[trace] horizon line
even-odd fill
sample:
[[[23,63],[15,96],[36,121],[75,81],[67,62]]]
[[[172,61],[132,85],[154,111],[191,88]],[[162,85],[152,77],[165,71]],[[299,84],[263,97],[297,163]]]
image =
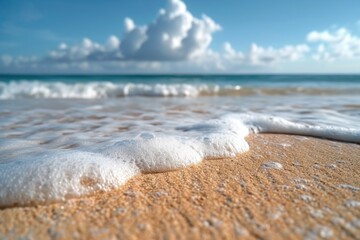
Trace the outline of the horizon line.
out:
[[[237,76],[260,75],[277,76],[286,75],[295,75],[293,76],[300,75],[336,75],[340,76],[341,75],[360,75],[360,73],[0,73],[0,76],[161,76],[165,76],[163,77],[170,76]]]

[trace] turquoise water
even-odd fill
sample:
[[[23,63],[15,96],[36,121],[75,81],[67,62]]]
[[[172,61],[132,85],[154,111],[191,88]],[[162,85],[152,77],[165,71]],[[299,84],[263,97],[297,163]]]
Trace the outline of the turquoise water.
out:
[[[195,83],[232,84],[257,85],[288,84],[311,84],[309,85],[339,84],[343,83],[350,84],[360,84],[360,75],[353,75],[349,74],[345,75],[311,75],[307,74],[303,75],[6,75],[2,74],[0,77],[0,82],[20,81],[24,80],[35,81],[33,80],[54,82],[56,81],[70,83],[97,81],[106,81],[120,83],[125,83],[129,82],[138,83]]]

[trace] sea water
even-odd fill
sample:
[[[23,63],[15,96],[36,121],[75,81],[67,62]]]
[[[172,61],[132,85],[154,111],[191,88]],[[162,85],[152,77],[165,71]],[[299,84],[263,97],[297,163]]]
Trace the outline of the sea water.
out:
[[[250,149],[245,138],[248,134],[268,132],[312,136],[347,142],[360,143],[360,75],[267,75],[195,76],[186,75],[138,76],[26,76],[0,75],[0,206],[43,204],[91,194],[100,191],[110,191],[119,187],[136,174],[174,170],[195,164],[207,159],[233,157]]]

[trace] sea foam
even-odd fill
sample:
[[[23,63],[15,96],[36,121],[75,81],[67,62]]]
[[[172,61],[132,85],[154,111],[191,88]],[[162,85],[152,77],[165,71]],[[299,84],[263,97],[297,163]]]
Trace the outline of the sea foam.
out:
[[[140,173],[170,171],[199,163],[203,158],[226,157],[232,157],[239,153],[247,151],[249,147],[244,139],[248,132],[247,128],[240,123],[236,124],[223,120],[221,121],[212,121],[202,124],[201,128],[197,125],[186,127],[187,131],[195,132],[188,137],[149,133],[142,133],[132,139],[118,141],[113,139],[112,143],[104,144],[98,147],[94,146],[85,150],[56,150],[50,151],[40,147],[32,148],[32,153],[13,157],[12,161],[2,163],[0,171],[0,206],[23,205],[38,203],[47,203],[85,195],[100,191],[107,191],[120,186],[128,179]],[[10,144],[4,144],[1,150],[6,151],[15,151],[15,143]],[[28,143],[26,146],[32,145]]]
[[[36,98],[70,98],[87,99],[110,98],[115,98],[135,96],[154,97],[195,97],[203,94],[206,95],[216,95],[219,91],[219,86],[210,84],[183,84],[179,83],[167,84],[155,83],[157,84],[133,83],[94,82],[78,83],[50,82],[32,81],[11,81],[13,82],[6,83],[0,82],[0,99],[13,99]]]
[[[130,163],[123,161],[115,161],[99,154],[85,152],[71,151],[59,152],[45,152],[38,156],[32,156],[7,163],[1,165],[0,176],[0,181],[1,185],[0,192],[0,206],[17,205],[26,205],[40,203],[47,203],[85,195],[98,191],[107,191],[122,184],[128,179],[138,173],[138,169]]]
[[[75,149],[48,149],[35,141],[26,141],[3,143],[0,152],[3,157],[11,152],[9,159],[0,162],[0,206],[24,205],[48,203],[91,194],[101,191],[107,191],[119,187],[130,178],[141,173],[158,172],[174,170],[199,163],[204,159],[214,158],[233,157],[250,149],[245,138],[251,132],[261,132],[284,133],[315,136],[360,143],[360,130],[326,126],[312,126],[308,124],[291,122],[282,118],[257,114],[228,114],[220,118],[176,127],[175,131],[158,133],[152,132],[143,132],[134,137],[126,139],[115,138],[91,145],[86,144]],[[21,150],[31,148],[31,152]],[[36,147],[32,147],[35,143]]]
[[[149,97],[188,97],[211,96],[253,96],[257,95],[272,96],[297,95],[306,95],[310,96],[323,95],[352,95],[357,96],[360,92],[359,86],[351,86],[344,88],[334,87],[321,88],[310,85],[306,87],[288,86],[279,87],[277,86],[251,86],[247,85],[243,86],[235,83],[199,82],[193,82],[181,83],[183,82],[145,83],[100,81],[76,82],[46,81],[39,81],[17,80],[18,81],[0,82],[0,99],[29,99],[33,98],[37,99],[46,98],[66,99],[70,98],[75,99],[95,99],[132,97],[136,96]]]

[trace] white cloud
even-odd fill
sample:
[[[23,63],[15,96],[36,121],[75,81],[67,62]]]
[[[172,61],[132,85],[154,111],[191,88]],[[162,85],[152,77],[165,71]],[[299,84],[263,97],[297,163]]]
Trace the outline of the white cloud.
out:
[[[236,60],[241,61],[243,61],[245,56],[244,55],[242,52],[238,51],[235,50],[229,42],[225,42],[223,45],[223,57],[226,59],[236,61]]]
[[[80,43],[73,45],[62,43],[45,57],[40,58],[19,56],[15,57],[5,55],[0,57],[0,71],[12,70],[37,68],[52,71],[58,70],[96,72],[134,72],[138,71],[147,72],[217,72],[222,71],[226,72],[257,71],[270,71],[278,66],[289,67],[296,65],[287,64],[304,59],[310,60],[309,55],[313,59],[324,64],[341,58],[348,59],[360,58],[360,38],[352,34],[345,28],[338,28],[333,31],[313,31],[306,35],[307,44],[288,45],[282,47],[262,46],[254,43],[250,45],[248,51],[238,51],[228,42],[224,43],[221,50],[215,51],[210,48],[214,32],[221,30],[221,26],[205,14],[199,18],[195,17],[190,13],[182,0],[169,0],[165,9],[160,9],[154,19],[148,24],[141,26],[136,25],[135,21],[130,18],[124,18],[123,34],[122,38],[112,35],[102,44],[85,37]],[[306,62],[312,64],[314,60]]]
[[[107,41],[107,45],[106,45],[109,50],[116,50],[118,49],[120,45],[120,41],[117,37],[113,35],[114,36],[110,36]]]
[[[199,66],[202,64],[206,66],[210,69],[221,71],[239,72],[244,71],[258,71],[260,68],[269,70],[277,64],[284,62],[293,62],[305,57],[306,53],[310,51],[309,47],[304,44],[294,45],[289,45],[281,48],[263,47],[256,44],[251,45],[247,53],[235,50],[229,42],[224,42],[221,52],[215,52],[210,50],[200,58],[196,59]]]
[[[6,69],[23,69],[24,65],[25,66],[28,68],[36,69],[38,67],[39,59],[35,56],[21,56],[13,57],[9,55],[2,55],[0,58],[0,71],[2,67]]]
[[[319,43],[317,50],[315,54],[313,54],[313,58],[317,60],[333,61],[337,59],[351,59],[360,58],[360,37],[352,35],[350,31],[345,28],[339,28],[336,30],[331,32],[327,31],[314,31],[310,32],[307,36],[307,41],[311,43]]]
[[[335,36],[331,34],[327,31],[320,32],[316,31],[311,31],[307,36],[307,41],[310,42],[317,42],[321,41],[326,42],[333,42],[337,41],[339,37],[342,37],[339,35],[342,35],[343,31],[338,31]]]
[[[309,52],[310,50],[308,46],[304,44],[296,45],[297,46],[288,45],[284,47],[276,49],[277,48],[269,47],[265,48],[255,44],[251,44],[249,52],[247,56],[248,60],[251,65],[270,65],[278,62],[285,61],[294,61],[298,60],[303,57],[305,53]]]
[[[128,18],[125,18],[124,21],[124,28],[126,33],[130,32],[135,28],[135,24],[132,19]]]
[[[195,18],[187,9],[185,3],[179,0],[169,0],[166,9],[161,9],[153,22],[145,26],[136,26],[133,20],[126,18],[124,22],[125,34],[120,47],[125,59],[152,61],[168,61],[187,60],[196,57],[206,51],[212,40],[212,34],[222,28],[209,17],[204,14],[201,19]]]
[[[59,46],[60,51],[61,50],[63,50],[67,49],[67,45],[65,43],[61,43]]]
[[[324,44],[319,44],[317,48],[315,53],[312,56],[314,60],[318,61],[333,62],[334,60],[334,59],[331,55],[327,50]]]
[[[81,44],[69,47],[65,44],[61,44],[57,50],[50,52],[47,60],[58,62],[79,61],[94,61],[105,60],[112,61],[116,60],[123,61],[179,61],[191,59],[199,56],[207,50],[212,40],[212,34],[222,28],[209,17],[204,14],[201,19],[195,18],[187,9],[185,4],[180,0],[168,0],[167,8],[160,10],[158,14],[150,24],[143,26],[136,26],[135,22],[129,18],[125,18],[124,23],[124,35],[121,41],[115,36],[110,36],[105,45],[103,45],[93,42],[88,38],[84,38]]]
[[[107,60],[105,61],[117,60],[122,59],[122,55],[119,51],[120,40],[115,36],[110,36],[105,44],[103,45],[97,43],[92,41],[88,38],[84,38],[80,44],[74,45],[69,47],[65,43],[61,43],[57,49],[50,52],[44,60],[46,62],[70,62],[93,61],[100,61]]]

